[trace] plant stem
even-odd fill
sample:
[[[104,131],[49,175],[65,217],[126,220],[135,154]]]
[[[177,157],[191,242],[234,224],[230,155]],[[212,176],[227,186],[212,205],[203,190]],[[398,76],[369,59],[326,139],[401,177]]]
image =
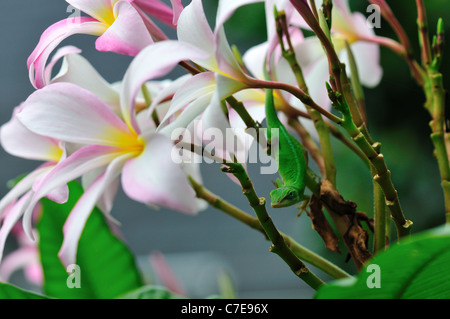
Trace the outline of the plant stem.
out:
[[[331,134],[337,139],[340,141],[359,157],[363,162],[367,168],[370,168],[370,163],[369,161],[363,152],[350,140],[337,128],[333,126],[330,124],[329,126]]]
[[[380,186],[374,181],[373,189],[374,193],[374,222],[375,226],[374,235],[374,254],[385,250],[386,246],[386,216],[386,209],[385,198],[382,190]]]
[[[266,234],[258,219],[251,216],[213,193],[197,182],[191,177],[189,175],[189,180],[195,192],[197,197],[206,201],[213,207],[223,212],[253,229],[263,234],[268,239]],[[348,278],[352,276],[334,264],[299,244],[292,238],[280,232],[281,235],[288,246],[297,257],[314,266],[320,269],[335,279]]]
[[[386,204],[388,207],[395,222],[399,239],[404,236],[409,235],[411,230],[412,222],[405,219],[399,201],[397,192],[393,184],[390,176],[391,174],[386,165],[384,157],[381,153],[377,152],[376,148],[379,144],[371,144],[367,138],[355,124],[353,121],[351,112],[347,103],[343,96],[337,92],[333,92],[329,86],[330,97],[334,106],[342,113],[344,120],[341,125],[355,142],[368,159],[374,168],[372,177],[380,185],[385,197]]]
[[[347,90],[347,101],[356,101],[357,106],[353,105],[354,109],[351,116],[356,116],[355,123],[372,144],[374,144],[370,137],[367,127],[367,122],[365,110],[365,101],[363,89],[360,80],[359,74],[353,53],[348,43],[346,41],[346,47],[348,55],[351,74],[351,85],[352,89],[349,93]],[[374,235],[374,253],[384,250],[386,241],[386,228],[385,230],[386,220],[384,195],[381,188],[375,180],[373,180],[374,208],[374,222],[375,226]],[[374,167],[370,165],[372,177],[376,174]],[[381,144],[378,144],[377,152],[380,153]],[[348,85],[344,85],[345,88]]]
[[[430,122],[430,127],[432,132],[431,137],[433,143],[441,177],[441,184],[444,194],[446,223],[450,225],[450,167],[448,151],[445,138],[445,91],[443,87],[443,83],[442,74],[433,71],[429,69],[429,85],[425,88],[427,97],[426,107],[432,116],[432,120]]]
[[[241,101],[238,101],[235,97],[231,95],[231,96],[227,97],[226,100],[229,104],[237,113],[244,122],[246,124],[247,128],[259,128],[259,124],[253,119]]]
[[[351,85],[352,89],[358,108],[362,124],[363,123],[367,124],[367,119],[365,107],[365,102],[364,91],[362,87],[358,70],[355,58],[351,49],[350,45],[346,41],[346,48],[348,56],[350,70],[351,76]]]
[[[321,286],[324,285],[323,281],[313,274],[299,258],[293,253],[280,233],[275,226],[265,207],[265,199],[257,196],[252,183],[250,179],[242,165],[238,163],[226,163],[222,169],[224,172],[233,174],[239,181],[242,187],[243,194],[247,197],[250,205],[254,211],[265,233],[272,243],[270,251],[276,254],[285,261],[295,275],[306,282],[311,287],[316,290]]]
[[[303,104],[307,105],[316,110],[323,115],[333,122],[340,124],[343,120],[316,104],[314,100],[310,96],[300,89],[296,87],[283,82],[269,81],[260,80],[256,79],[252,79],[250,86],[253,88],[261,88],[276,89],[283,90],[290,93],[299,99]]]
[[[420,44],[422,51],[422,63],[426,66],[430,65],[432,60],[430,40],[429,41],[428,26],[427,17],[425,7],[423,0],[416,0],[416,3],[418,15],[417,24],[418,22]]]
[[[437,32],[434,50],[434,54],[432,54],[428,31],[428,26],[425,6],[423,0],[416,0],[418,16],[417,22],[419,29],[420,44],[422,51],[422,64],[426,72],[423,88],[426,98],[425,107],[428,111],[431,117],[430,125],[431,131],[431,137],[434,147],[434,152],[438,163],[441,179],[441,185],[444,194],[444,198],[446,225],[450,224],[450,171],[449,150],[446,144],[445,118],[446,118],[445,112],[446,94],[443,83],[443,75],[438,71],[443,57],[444,34],[443,22],[441,18],[438,23]]]

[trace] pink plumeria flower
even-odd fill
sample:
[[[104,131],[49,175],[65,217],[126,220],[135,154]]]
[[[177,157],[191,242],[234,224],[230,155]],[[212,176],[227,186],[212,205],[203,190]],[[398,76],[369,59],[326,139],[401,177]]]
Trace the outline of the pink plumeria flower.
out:
[[[3,253],[4,246],[7,238],[11,230],[23,214],[23,210],[33,191],[50,171],[65,157],[65,152],[61,144],[58,140],[36,134],[27,129],[17,118],[17,114],[22,110],[23,104],[15,109],[11,120],[3,125],[0,130],[0,141],[3,148],[10,154],[22,158],[43,161],[45,162],[21,179],[0,201],[0,220],[2,220],[2,225],[0,229],[0,260]],[[68,190],[66,185],[61,185],[45,195],[50,199],[57,202],[62,203],[66,201],[68,197]],[[31,230],[32,218],[31,214],[23,219],[23,227]]]
[[[89,17],[83,16],[62,20],[50,26],[42,35],[38,44],[29,57],[27,63],[31,82],[37,88],[42,88],[45,83],[45,65],[52,51],[65,39],[74,34],[87,34],[97,36],[96,45],[97,50],[102,51],[111,51],[116,53],[130,55],[134,56],[146,46],[154,42],[152,38],[149,23],[133,4],[132,0],[66,0],[71,5],[89,15]]]
[[[64,227],[64,241],[60,253],[60,258],[65,264],[69,264],[75,260],[78,241],[90,212],[104,192],[121,177],[121,185],[127,195],[134,200],[151,205],[162,206],[186,213],[192,214],[198,211],[198,202],[181,165],[176,164],[172,158],[173,141],[168,137],[157,132],[145,112],[136,113],[136,97],[142,86],[146,81],[166,74],[181,61],[191,58],[202,58],[204,53],[189,45],[171,41],[162,41],[147,47],[136,58],[130,66],[123,80],[120,97],[121,116],[116,115],[102,100],[89,91],[70,83],[53,83],[33,93],[24,103],[23,109],[18,115],[21,122],[32,132],[68,143],[83,145],[50,171],[34,191],[24,213],[24,218],[31,214],[33,208],[41,198],[53,190],[81,176],[94,172],[97,176],[86,189],[71,213]],[[31,231],[29,227],[24,230],[32,237]]]

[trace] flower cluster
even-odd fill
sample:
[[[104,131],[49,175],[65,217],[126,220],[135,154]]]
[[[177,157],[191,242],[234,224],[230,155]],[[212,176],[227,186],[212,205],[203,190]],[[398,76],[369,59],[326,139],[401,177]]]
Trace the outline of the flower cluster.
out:
[[[147,205],[164,207],[193,215],[203,208],[189,182],[188,175],[201,180],[198,164],[174,160],[174,156],[183,156],[174,151],[173,132],[180,128],[194,130],[197,123],[201,123],[202,131],[212,127],[222,129],[243,127],[244,123],[227,101],[232,95],[243,104],[253,120],[260,124],[264,119],[264,83],[268,81],[264,65],[270,65],[271,81],[295,85],[294,74],[280,52],[280,43],[273,12],[274,7],[285,12],[298,64],[302,67],[311,98],[326,110],[331,107],[325,84],[329,76],[329,64],[321,43],[317,37],[305,37],[301,29],[311,29],[306,20],[291,2],[284,0],[220,0],[214,28],[209,26],[201,0],[193,0],[184,8],[179,0],[171,0],[171,7],[157,0],[65,0],[86,15],[57,22],[44,31],[39,42],[27,61],[31,83],[37,89],[15,109],[11,119],[1,127],[1,146],[13,156],[44,162],[17,183],[0,201],[0,256],[9,233],[22,217],[25,235],[33,239],[33,214],[44,197],[63,204],[68,198],[67,182],[81,178],[85,192],[72,211],[64,227],[64,240],[59,256],[66,265],[75,262],[78,241],[92,209],[97,205],[109,219],[116,191],[121,187],[129,198]],[[346,0],[335,0],[331,37],[341,60],[347,61],[346,42],[352,47],[363,85],[374,86],[380,81],[382,71],[379,65],[379,53],[375,34],[360,13],[351,13]],[[256,2],[265,2],[268,40],[240,55],[229,46],[223,24],[239,7]],[[97,50],[129,55],[134,57],[120,83],[109,84],[90,64],[75,46],[57,48],[62,41],[74,34],[86,34],[98,37],[95,44]],[[287,105],[301,112],[306,106],[288,91],[275,96],[277,106]],[[171,39],[157,26],[156,19],[176,29],[176,39]],[[186,74],[176,79],[167,79],[168,74],[176,67],[184,67]],[[216,149],[215,153],[227,158],[234,156],[225,150]],[[60,59],[62,64],[60,71],[54,69]]]

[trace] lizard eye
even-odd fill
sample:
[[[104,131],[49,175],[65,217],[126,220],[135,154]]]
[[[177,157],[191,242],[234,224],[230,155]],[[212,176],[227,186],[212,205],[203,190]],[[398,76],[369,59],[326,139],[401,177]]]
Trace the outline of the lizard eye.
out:
[[[294,198],[294,194],[291,190],[288,194],[288,197],[292,198],[293,196]]]

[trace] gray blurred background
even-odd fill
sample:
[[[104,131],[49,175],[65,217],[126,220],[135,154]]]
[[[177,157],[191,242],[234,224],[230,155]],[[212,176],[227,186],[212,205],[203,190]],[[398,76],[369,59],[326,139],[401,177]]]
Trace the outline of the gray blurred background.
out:
[[[218,292],[217,277],[224,270],[230,274],[237,290],[237,296],[243,298],[310,298],[313,294],[312,289],[295,277],[279,257],[269,252],[269,244],[262,235],[211,207],[194,217],[163,209],[155,211],[132,201],[119,193],[112,215],[122,223],[121,230],[128,245],[138,258],[144,274],[152,276],[147,256],[154,251],[160,251],[165,255],[176,275],[190,296],[202,298]],[[442,192],[440,188],[438,168],[432,157],[432,147],[429,140],[428,115],[422,108],[423,96],[412,81],[405,63],[389,51],[382,49],[383,83],[375,89],[366,91],[370,130],[375,138],[383,143],[383,151],[393,175],[406,215],[415,222],[414,232],[438,225],[444,221]],[[68,16],[67,2],[52,0],[1,0],[0,8],[0,125],[10,120],[12,109],[34,91],[29,81],[26,60],[36,45],[41,34],[49,25]],[[370,176],[358,159],[336,142],[334,146],[338,171],[338,187],[345,198],[357,201],[360,210],[371,214],[373,205]],[[355,270],[351,262],[346,263],[345,248],[342,255],[326,251],[318,235],[312,230],[310,221],[304,213],[299,219],[295,209],[268,210],[279,229],[295,238],[298,242],[338,264],[352,274]],[[237,44],[242,52],[266,39],[262,4],[255,4],[239,10],[225,26],[230,43]],[[113,82],[121,79],[131,58],[110,53],[99,53],[94,48],[95,37],[78,35],[71,37],[62,43],[77,46],[83,50],[83,54],[108,81]],[[220,172],[218,165],[202,165],[202,173],[206,187],[249,213],[248,204],[239,187]],[[35,168],[39,163],[14,158],[0,149],[0,197],[7,192],[6,184],[8,180]],[[416,41],[414,1],[391,1],[394,12],[400,12],[399,19],[409,33],[412,41]],[[268,197],[275,176],[259,176],[259,165],[251,164],[250,174],[260,196]],[[450,26],[450,3],[442,0],[427,0],[432,27],[442,13]],[[204,0],[204,5],[212,23],[217,0]],[[351,1],[352,6],[365,12],[366,1]],[[377,33],[393,36],[385,21]],[[26,285],[20,273],[12,278],[18,285]],[[9,239],[7,251],[14,248],[15,242]],[[317,274],[325,280],[331,279],[317,269]],[[448,61],[443,68],[449,72]]]

